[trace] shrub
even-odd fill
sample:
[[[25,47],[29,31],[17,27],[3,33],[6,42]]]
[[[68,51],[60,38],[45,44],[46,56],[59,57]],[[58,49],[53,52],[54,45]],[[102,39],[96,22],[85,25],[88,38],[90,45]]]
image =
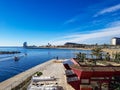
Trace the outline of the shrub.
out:
[[[38,72],[34,73],[38,75],[36,76],[41,76],[42,74],[42,72]]]

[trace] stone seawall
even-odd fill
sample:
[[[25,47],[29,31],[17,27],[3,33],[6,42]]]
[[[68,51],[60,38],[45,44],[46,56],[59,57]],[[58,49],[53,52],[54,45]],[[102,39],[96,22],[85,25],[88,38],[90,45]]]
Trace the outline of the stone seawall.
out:
[[[41,72],[47,68],[45,67],[48,67],[51,63],[52,65],[53,60],[49,60],[51,61],[48,61],[42,64],[38,65],[34,67],[19,74],[11,78],[0,83],[0,90],[10,90],[14,88],[20,84],[28,78],[38,71],[42,71]]]

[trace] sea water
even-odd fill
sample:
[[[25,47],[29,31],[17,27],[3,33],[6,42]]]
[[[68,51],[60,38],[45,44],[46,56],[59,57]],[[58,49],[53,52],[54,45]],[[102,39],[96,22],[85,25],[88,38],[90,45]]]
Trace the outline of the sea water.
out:
[[[18,54],[8,54],[0,55],[0,82],[1,82],[18,74],[33,67],[37,65],[45,62],[52,59],[56,59],[57,56],[58,58],[59,59],[69,59],[75,57],[76,53],[80,52],[89,53],[91,52],[88,50],[83,50],[67,49],[27,49],[20,47],[0,47],[0,51],[19,51],[22,53]],[[15,55],[16,56],[20,58],[18,61],[16,61],[14,59]]]

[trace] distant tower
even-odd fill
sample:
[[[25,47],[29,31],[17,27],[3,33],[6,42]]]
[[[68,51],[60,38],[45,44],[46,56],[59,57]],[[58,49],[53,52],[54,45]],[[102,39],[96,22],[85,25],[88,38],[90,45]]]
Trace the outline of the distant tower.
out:
[[[27,46],[27,42],[24,42],[23,45],[24,48],[28,47]]]

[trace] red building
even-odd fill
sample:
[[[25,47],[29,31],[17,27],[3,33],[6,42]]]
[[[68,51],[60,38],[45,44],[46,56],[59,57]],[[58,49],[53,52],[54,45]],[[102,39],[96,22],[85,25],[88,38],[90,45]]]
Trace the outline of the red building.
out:
[[[66,66],[64,63],[64,66],[68,68],[65,68],[70,70],[71,69],[74,73],[75,74],[76,74],[78,78],[76,86],[74,85],[72,86],[77,87],[79,88],[76,89],[75,87],[75,90],[115,90],[111,87],[111,83],[116,84],[114,83],[119,83],[119,80],[118,80],[120,76],[120,67],[118,66],[92,66],[84,65],[80,65],[73,59],[72,61],[74,64],[70,66],[66,64]],[[118,77],[118,79],[115,78]],[[74,83],[72,82],[71,82],[72,84]],[[69,77],[68,75],[67,77]]]

